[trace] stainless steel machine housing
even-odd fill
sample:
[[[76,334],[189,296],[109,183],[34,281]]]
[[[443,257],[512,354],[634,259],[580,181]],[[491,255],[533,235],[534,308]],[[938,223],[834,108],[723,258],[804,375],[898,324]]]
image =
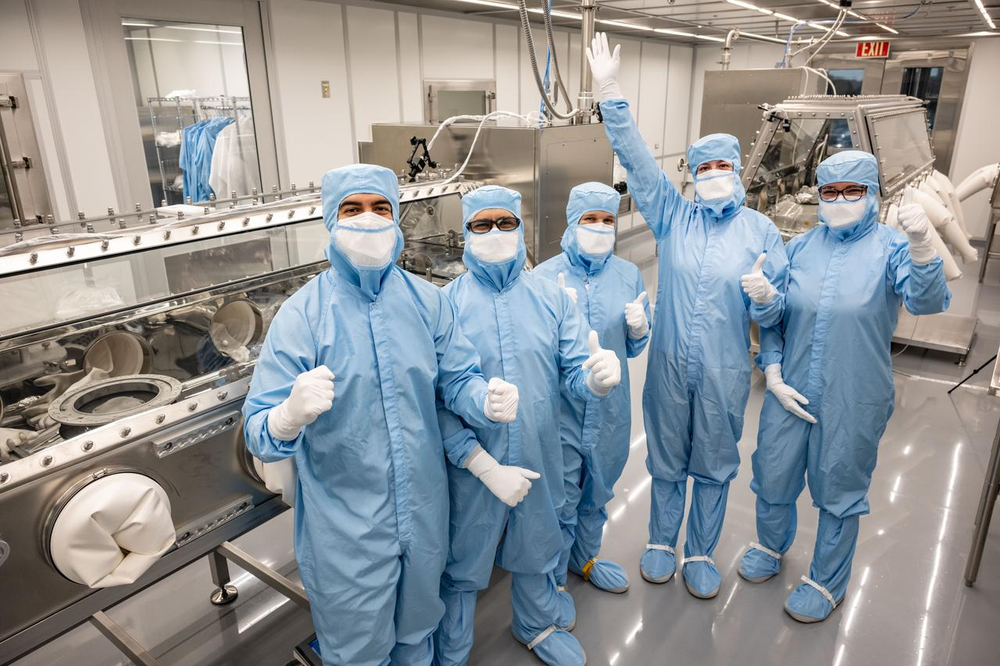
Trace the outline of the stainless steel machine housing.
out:
[[[583,182],[596,181],[611,185],[614,156],[601,124],[526,127],[491,122],[484,126],[463,176],[483,183],[505,186],[516,190],[522,194],[522,211],[529,262],[536,264],[561,252],[560,240],[566,225],[565,208],[570,189]],[[377,124],[372,126],[372,141],[359,143],[360,161],[384,166],[402,174],[412,149],[410,138],[414,136],[430,139],[437,129],[434,125],[404,124]],[[452,124],[443,132],[431,149],[433,159],[441,166],[451,168],[465,161],[478,124]]]

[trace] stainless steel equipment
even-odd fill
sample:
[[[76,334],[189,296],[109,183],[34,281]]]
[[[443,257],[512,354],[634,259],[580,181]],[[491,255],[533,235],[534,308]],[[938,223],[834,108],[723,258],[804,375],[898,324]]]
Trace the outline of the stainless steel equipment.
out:
[[[329,241],[318,194],[284,192],[263,204],[254,196],[252,204],[165,223],[146,211],[135,214],[154,221],[115,232],[42,237],[7,246],[0,262],[0,460],[0,587],[5,601],[0,626],[0,664],[6,664],[81,623],[90,621],[132,659],[143,664],[156,662],[102,611],[199,558],[209,554],[217,603],[228,603],[238,592],[229,582],[227,560],[232,560],[302,606],[309,607],[302,590],[227,542],[286,508],[257,474],[243,442],[240,411],[256,358],[268,328],[280,305],[309,279],[328,267],[324,253]],[[136,581],[91,588],[72,572],[74,555],[56,543],[66,511],[86,512],[98,481],[141,478],[168,506],[172,545]],[[423,183],[401,189],[402,220],[411,241],[402,262],[416,266],[422,275],[441,283],[454,277],[462,243],[446,231],[461,223],[459,194],[472,185],[459,182],[451,184]]]
[[[24,224],[44,221],[51,218],[53,213],[47,187],[41,153],[32,118],[27,91],[23,77],[18,74],[0,74],[0,229],[13,227],[15,223]]]
[[[991,195],[990,204],[991,208],[986,233],[986,245],[982,264],[980,269],[979,278],[979,282],[982,283],[984,278],[989,260],[1000,257],[1000,253],[993,250],[993,245],[995,241],[996,228],[1000,221],[1000,178],[997,178]]]
[[[767,108],[758,136],[742,174],[742,179],[747,192],[747,206],[759,210],[773,220],[786,239],[809,230],[818,223],[818,197],[816,189],[816,168],[823,159],[843,150],[854,149],[874,154],[880,165],[881,215],[883,220],[891,202],[898,200],[907,185],[916,185],[934,169],[934,154],[929,141],[924,104],[920,99],[899,95],[876,96],[800,96]],[[948,314],[914,317],[902,309],[893,342],[957,354],[963,364],[975,334],[976,318]]]
[[[826,82],[813,71],[802,68],[782,68],[780,69],[712,70],[705,72],[700,131],[702,136],[719,132],[733,134],[739,141],[745,163],[761,124],[762,113],[759,104],[775,104],[794,96],[825,93]]]
[[[519,191],[522,196],[522,211],[529,262],[538,263],[560,252],[559,242],[565,226],[565,206],[571,187],[586,181],[612,182],[613,154],[601,124],[525,127],[512,125],[499,121],[484,126],[463,175],[480,182],[505,186]],[[434,125],[404,124],[377,124],[372,126],[372,141],[359,143],[360,161],[378,164],[404,174],[407,168],[406,160],[412,152],[411,137],[431,138],[437,129]],[[440,165],[450,167],[465,161],[477,128],[476,124],[453,124],[444,130],[432,148],[433,158]],[[461,235],[461,216],[451,230]]]

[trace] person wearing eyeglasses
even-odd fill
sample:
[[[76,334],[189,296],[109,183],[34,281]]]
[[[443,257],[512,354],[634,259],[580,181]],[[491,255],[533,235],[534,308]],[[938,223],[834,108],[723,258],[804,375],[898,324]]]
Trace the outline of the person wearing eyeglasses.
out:
[[[438,402],[480,428],[516,418],[518,390],[495,376],[488,384],[481,373],[478,354],[462,332],[453,307],[439,289],[395,265],[402,248],[397,178],[391,170],[371,165],[354,165],[326,172],[322,180],[323,219],[331,234],[326,253],[331,265],[286,300],[270,324],[243,407],[245,443],[253,455],[268,464],[293,459],[296,471],[294,549],[308,598],[324,664],[430,664],[432,657],[432,635],[445,608],[438,594],[448,546],[447,452],[439,426]],[[519,473],[495,467],[485,483],[491,492],[501,492],[505,480],[525,484]]]
[[[608,516],[604,506],[614,497],[613,488],[623,471],[629,452],[631,425],[631,397],[627,362],[623,367],[623,380],[604,401],[587,403],[576,399],[563,390],[560,431],[565,469],[566,500],[561,515],[564,546],[556,577],[561,588],[565,587],[568,569],[600,589],[615,593],[625,592],[629,586],[628,576],[620,564],[598,557]],[[563,252],[537,266],[533,272],[564,287],[589,327],[598,332],[603,345],[622,359],[637,357],[649,342],[649,308],[641,272],[633,263],[612,254],[616,239],[615,228],[621,195],[603,183],[587,182],[571,189],[566,208],[567,226],[561,241]]]
[[[752,457],[758,543],[753,543],[743,557],[739,571],[742,578],[758,584],[776,575],[797,531],[796,500],[804,488],[806,474],[813,503],[820,513],[810,572],[785,600],[785,611],[795,619],[807,623],[822,621],[844,600],[858,537],[859,517],[869,512],[867,493],[876,463],[878,444],[893,410],[894,390],[890,344],[901,304],[915,316],[945,311],[951,300],[941,261],[931,244],[929,222],[920,204],[902,204],[897,215],[904,234],[879,223],[879,169],[874,155],[858,151],[844,151],[826,159],[817,168],[820,225],[792,239],[787,247],[790,264],[781,323],[762,332],[758,364],[766,374],[768,391],[761,412],[757,448]]]
[[[745,191],[739,177],[741,153],[737,138],[727,134],[710,134],[691,144],[686,155],[694,180],[695,201],[684,198],[663,172],[639,132],[616,78],[620,67],[619,45],[612,54],[605,34],[597,34],[587,52],[594,80],[602,96],[600,107],[610,144],[628,173],[628,188],[657,243],[659,265],[656,306],[643,400],[648,470],[652,477],[649,539],[639,567],[645,581],[666,584],[676,572],[675,550],[684,513],[688,476],[694,480],[684,548],[683,575],[686,588],[696,598],[707,599],[717,596],[723,579],[712,557],[722,530],[730,484],[740,465],[739,447],[752,370],[749,354],[751,320],[766,327],[777,323],[783,297],[776,285],[783,285],[787,262],[780,233],[768,217],[745,207]]]
[[[485,428],[462,422],[445,409],[439,412],[448,451],[469,451],[464,457],[451,454],[448,472],[451,503],[451,543],[440,592],[446,611],[435,637],[436,664],[466,664],[472,647],[476,593],[488,586],[494,562],[510,573],[514,636],[545,663],[563,666],[586,663],[581,645],[566,629],[576,618],[569,615],[556,587],[554,572],[563,546],[557,509],[563,504],[563,461],[558,432],[561,387],[582,402],[606,397],[621,380],[621,363],[612,350],[601,349],[596,331],[588,333],[569,296],[556,284],[523,269],[526,257],[520,193],[506,188],[488,185],[463,196],[465,250],[462,258],[468,270],[443,288],[455,307],[462,327],[479,352],[485,370],[519,387],[520,405],[516,420],[503,426]],[[498,462],[541,474],[520,505],[506,504],[483,489],[477,478],[490,475]]]

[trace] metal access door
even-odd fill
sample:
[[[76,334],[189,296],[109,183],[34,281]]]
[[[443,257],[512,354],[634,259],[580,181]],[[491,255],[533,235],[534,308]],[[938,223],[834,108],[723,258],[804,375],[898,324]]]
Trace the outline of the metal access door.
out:
[[[958,48],[946,50],[905,51],[886,61],[881,90],[882,94],[906,94],[925,100],[928,114],[928,125],[936,158],[935,168],[945,174],[949,173],[958,125],[967,80],[969,49]]]
[[[0,76],[0,173],[0,229],[13,228],[15,220],[23,224],[42,220],[52,213],[39,147],[29,106],[27,92],[21,75],[7,74]]]

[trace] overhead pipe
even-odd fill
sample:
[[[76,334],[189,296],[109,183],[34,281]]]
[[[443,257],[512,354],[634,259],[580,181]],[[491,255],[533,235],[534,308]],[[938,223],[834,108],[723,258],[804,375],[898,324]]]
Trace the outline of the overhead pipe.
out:
[[[595,35],[596,13],[596,0],[581,0],[580,10],[581,14],[581,38],[580,91],[578,96],[577,107],[581,111],[573,122],[577,124],[587,124],[591,122],[594,100],[592,75],[587,57],[587,51]]]
[[[721,68],[724,72],[728,70],[731,62],[732,44],[740,36],[740,32],[739,28],[733,28],[727,33],[722,50]]]

